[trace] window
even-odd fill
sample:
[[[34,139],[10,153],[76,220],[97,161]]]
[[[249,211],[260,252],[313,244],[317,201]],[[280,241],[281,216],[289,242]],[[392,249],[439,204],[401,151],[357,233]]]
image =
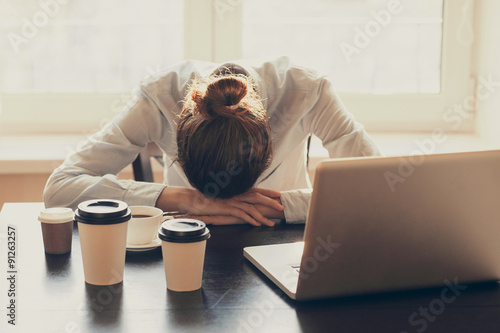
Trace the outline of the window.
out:
[[[108,119],[121,109],[130,97],[132,89],[145,77],[166,66],[184,59],[184,0],[100,1],[39,0],[35,1],[3,1],[0,13],[0,73],[0,88],[2,107],[2,133],[6,134],[56,132],[72,132],[95,127],[98,121]]]
[[[440,93],[440,78],[443,0],[398,1],[378,0],[363,1],[341,0],[334,1],[318,0],[284,0],[280,1],[252,0],[244,2],[243,13],[243,57],[263,57],[270,53],[291,55],[306,65],[313,66],[329,75],[339,92],[374,94],[430,93]]]
[[[471,24],[473,0],[421,0],[417,1],[397,0],[283,0],[279,1],[249,0],[243,3],[243,57],[260,57],[270,53],[291,55],[306,66],[312,66],[328,75],[350,111],[371,130],[392,131],[425,131],[447,126],[446,121],[448,109],[474,92],[469,78],[471,46],[473,39]],[[451,130],[466,131],[472,128],[472,117]]]
[[[3,2],[0,17],[0,46],[4,52],[0,53],[0,134],[77,132],[96,127],[96,122],[108,120],[126,104],[133,88],[142,78],[164,66],[189,58],[220,62],[246,57],[268,57],[276,55],[289,55],[307,67],[313,67],[329,76],[350,111],[371,131],[427,131],[444,125],[449,108],[473,93],[475,81],[470,79],[473,35],[472,22],[474,0],[161,0],[93,1],[81,3],[64,0],[44,0],[18,2]],[[473,128],[475,117],[469,117],[453,130],[467,131]]]
[[[3,74],[0,78],[0,90],[4,93],[116,93],[130,90],[143,76],[156,67],[183,60],[183,0],[105,1],[94,1],[78,2],[65,0],[66,4],[59,0],[24,2],[6,2],[0,14],[2,34],[1,44],[0,64]]]

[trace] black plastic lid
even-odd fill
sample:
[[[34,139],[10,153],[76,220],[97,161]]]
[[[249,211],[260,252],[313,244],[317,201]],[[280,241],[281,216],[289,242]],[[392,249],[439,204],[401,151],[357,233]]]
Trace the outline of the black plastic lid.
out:
[[[131,216],[131,212],[126,203],[118,200],[106,199],[99,199],[95,200],[90,200],[80,203],[77,210],[75,212],[75,221],[88,224],[95,224],[100,225],[121,223],[130,220]]]
[[[177,243],[188,243],[202,241],[210,238],[210,231],[203,222],[195,219],[181,218],[176,218],[178,219],[173,219],[163,222],[159,231],[159,238],[165,241]]]

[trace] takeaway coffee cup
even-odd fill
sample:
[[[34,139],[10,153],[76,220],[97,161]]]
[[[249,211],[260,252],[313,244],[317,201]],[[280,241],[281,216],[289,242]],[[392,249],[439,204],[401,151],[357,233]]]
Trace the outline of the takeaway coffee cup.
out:
[[[148,206],[130,206],[131,214],[132,214],[131,219],[128,224],[127,241],[127,246],[136,246],[152,244],[154,240],[158,241],[157,237],[159,228],[163,219],[163,211],[159,208]]]
[[[78,223],[85,279],[86,282],[93,285],[112,285],[122,282],[125,262],[127,232],[128,222],[131,217],[131,211],[126,203],[118,200],[103,199],[101,200],[91,200],[80,203],[75,213],[75,219]]]
[[[167,289],[178,292],[185,292],[197,290],[201,288],[206,242],[210,236],[210,232],[204,223],[198,220],[185,218],[179,218],[163,222],[159,231],[159,237],[162,241],[162,250],[165,272]]]
[[[71,252],[74,215],[71,208],[55,207],[53,208],[47,208],[42,210],[39,214],[38,218],[41,223],[42,234],[45,252],[49,254],[65,254]]]

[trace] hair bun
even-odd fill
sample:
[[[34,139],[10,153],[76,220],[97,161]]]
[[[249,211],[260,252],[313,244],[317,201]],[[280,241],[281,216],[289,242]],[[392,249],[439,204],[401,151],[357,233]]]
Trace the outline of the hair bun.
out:
[[[176,160],[181,166],[187,178],[192,186],[207,196],[225,199],[244,193],[254,186],[258,178],[271,162],[272,154],[272,139],[269,119],[259,96],[253,80],[249,77],[235,75],[217,76],[213,75],[208,77],[195,80],[186,95],[177,126],[177,156]],[[226,172],[229,165],[237,165],[240,171],[231,175],[224,186],[213,186],[213,175],[222,172]]]
[[[198,91],[194,91],[194,96],[192,98],[195,104],[195,108],[204,118],[229,117],[237,117],[243,113],[247,112],[246,108],[241,106],[242,100],[247,96],[249,89],[247,80],[240,77],[232,76],[218,78],[208,84],[204,95]]]

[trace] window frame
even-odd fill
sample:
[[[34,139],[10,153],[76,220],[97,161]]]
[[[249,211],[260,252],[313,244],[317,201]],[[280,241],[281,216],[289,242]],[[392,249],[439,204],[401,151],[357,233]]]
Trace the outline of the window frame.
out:
[[[446,117],[447,111],[456,104],[461,103],[470,96],[474,96],[475,80],[472,74],[472,45],[460,42],[456,37],[456,32],[462,22],[464,13],[461,8],[468,3],[472,3],[474,9],[475,0],[444,0],[443,17],[443,34],[441,72],[441,91],[436,94],[412,94],[380,95],[340,93],[341,98],[349,111],[370,131],[379,132],[428,132],[439,128],[452,132],[470,133],[474,131],[476,109],[472,110],[472,116],[465,118],[456,126],[451,126]],[[0,134],[56,134],[85,133],[97,130],[118,113],[132,95],[132,91],[119,94],[0,94]],[[184,58],[218,62],[223,62],[242,58],[242,0],[185,0],[185,41]],[[467,12],[468,18],[472,23],[474,10]]]
[[[442,53],[441,58],[441,88],[439,93],[433,94],[368,95],[342,93],[341,97],[348,108],[369,128],[376,131],[410,131],[417,132],[441,129],[451,132],[464,133],[470,133],[474,131],[475,109],[471,117],[465,118],[456,126],[450,123],[448,116],[451,108],[458,103],[462,105],[467,97],[474,96],[476,81],[472,74],[472,44],[461,43],[456,36],[463,19],[462,7],[468,2],[474,3],[470,0],[460,0],[462,5],[457,5],[455,0],[444,0],[443,19]],[[470,23],[473,19],[473,9],[466,14]],[[380,118],[380,113],[374,114],[373,109],[382,110],[384,116]]]
[[[468,22],[473,22],[473,16],[475,8],[475,0],[443,0],[443,16],[440,93],[392,94],[386,94],[382,95],[338,92],[340,97],[347,108],[369,131],[380,132],[428,132],[438,129],[459,133],[472,133],[475,129],[475,110],[467,117],[463,117],[459,123],[455,122],[451,123],[449,119],[450,108],[458,103],[462,105],[467,98],[474,95],[476,81],[472,74],[472,44],[461,43],[456,36],[465,14]],[[231,27],[222,20],[215,23],[226,26],[219,30],[226,30]],[[464,13],[462,8],[469,4],[472,10]],[[231,44],[237,45],[241,46],[241,40],[234,39]],[[221,50],[218,54],[224,54]]]

